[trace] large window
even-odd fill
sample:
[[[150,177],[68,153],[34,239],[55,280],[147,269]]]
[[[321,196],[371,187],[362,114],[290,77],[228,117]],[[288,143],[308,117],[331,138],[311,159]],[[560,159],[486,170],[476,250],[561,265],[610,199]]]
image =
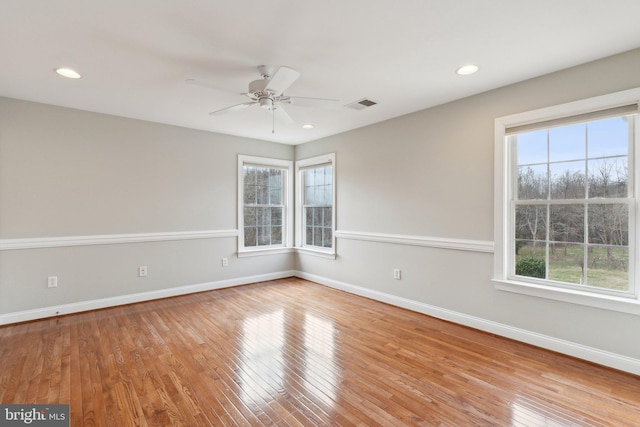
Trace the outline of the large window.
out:
[[[239,156],[239,223],[240,227],[239,248],[239,253],[271,249],[279,249],[291,246],[292,239],[291,232],[291,202],[292,194],[290,186],[292,163],[288,161],[244,156]]]
[[[335,253],[334,247],[335,201],[335,154],[329,154],[299,161],[296,163],[298,192],[297,197],[297,237],[296,242],[298,247],[331,254]]]
[[[637,90],[498,119],[496,125],[496,161],[501,168],[496,207],[498,214],[496,240],[496,279],[507,283],[509,291],[517,285],[536,289],[535,295],[546,289],[563,292],[567,295],[600,297],[607,299],[625,299],[639,301],[636,268],[638,226],[636,212],[637,195],[635,156],[638,135]]]

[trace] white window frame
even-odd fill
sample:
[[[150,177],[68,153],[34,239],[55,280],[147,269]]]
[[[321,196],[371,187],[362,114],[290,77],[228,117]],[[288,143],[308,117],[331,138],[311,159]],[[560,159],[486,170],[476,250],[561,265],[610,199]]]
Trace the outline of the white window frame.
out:
[[[560,105],[502,117],[495,120],[494,230],[495,246],[493,279],[496,289],[511,292],[634,314],[640,314],[640,261],[638,257],[640,241],[640,216],[630,215],[629,257],[630,291],[626,296],[613,295],[591,292],[587,290],[564,288],[546,284],[541,281],[521,281],[509,274],[514,260],[514,246],[509,229],[513,221],[510,217],[510,200],[514,184],[511,180],[511,168],[514,163],[512,150],[506,139],[507,129],[547,121],[633,104],[638,104],[640,97],[640,88],[632,89]],[[638,210],[638,195],[640,191],[640,138],[638,120],[636,121],[634,146],[629,153],[629,165],[636,169],[630,176],[629,186],[632,188],[633,206],[632,212]]]
[[[335,259],[336,251],[336,240],[335,236],[336,224],[336,175],[335,152],[314,157],[296,161],[295,165],[296,177],[296,249],[301,252]],[[305,192],[304,172],[306,169],[323,166],[328,164],[332,165],[332,244],[331,248],[326,248],[304,244],[305,229],[303,209]]]
[[[293,229],[294,225],[293,206],[293,161],[243,155],[238,155],[238,206],[237,210],[238,216],[238,257],[257,255],[262,255],[291,252],[293,249]],[[283,216],[284,223],[282,244],[253,247],[244,247],[244,165],[281,169],[284,171],[283,194],[284,209]]]

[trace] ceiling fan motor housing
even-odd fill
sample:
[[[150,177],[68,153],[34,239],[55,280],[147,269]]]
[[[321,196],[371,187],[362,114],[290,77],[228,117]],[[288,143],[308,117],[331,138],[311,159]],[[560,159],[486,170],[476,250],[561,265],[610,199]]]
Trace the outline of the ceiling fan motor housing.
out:
[[[256,100],[263,96],[267,96],[271,94],[265,89],[269,81],[266,79],[258,79],[260,80],[255,80],[249,83],[248,91],[247,95],[251,97]]]

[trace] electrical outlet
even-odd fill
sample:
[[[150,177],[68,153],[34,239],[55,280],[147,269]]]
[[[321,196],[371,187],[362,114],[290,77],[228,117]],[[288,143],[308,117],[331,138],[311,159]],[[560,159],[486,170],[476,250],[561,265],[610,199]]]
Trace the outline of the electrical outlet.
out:
[[[147,275],[147,266],[140,266],[138,272],[139,277],[146,277]]]
[[[224,257],[221,260],[222,266],[224,267],[228,267],[229,263],[228,262],[228,258]]]
[[[47,285],[49,288],[53,288],[58,286],[58,280],[57,276],[49,276],[47,280]]]
[[[394,269],[393,272],[394,279],[399,280],[401,280],[401,270],[399,269]]]

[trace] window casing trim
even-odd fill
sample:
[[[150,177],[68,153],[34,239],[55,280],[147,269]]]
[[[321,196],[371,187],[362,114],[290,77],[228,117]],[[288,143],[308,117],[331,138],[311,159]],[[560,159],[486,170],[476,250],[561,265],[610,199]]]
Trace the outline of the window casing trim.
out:
[[[261,255],[269,253],[281,253],[293,247],[293,229],[294,225],[293,208],[293,162],[289,160],[276,159],[244,155],[238,155],[237,181],[238,185],[237,195],[238,195],[237,205],[238,221],[238,257],[242,256]],[[284,209],[284,223],[282,244],[254,247],[244,247],[244,166],[252,166],[282,169],[284,172],[283,195]]]
[[[531,281],[520,281],[510,275],[510,254],[514,253],[514,243],[510,238],[509,226],[512,222],[511,213],[511,195],[513,183],[511,177],[510,169],[513,159],[513,154],[506,138],[509,129],[538,122],[560,120],[566,117],[587,114],[595,111],[627,106],[631,104],[638,104],[640,97],[640,87],[624,91],[498,118],[495,120],[494,165],[494,232],[495,246],[493,279],[496,289],[602,308],[629,313],[640,314],[640,306],[638,276],[638,244],[640,244],[640,226],[637,218],[631,218],[633,234],[629,236],[630,244],[630,273],[634,280],[630,285],[632,289],[628,294],[618,295],[599,293],[535,283]],[[640,167],[639,154],[640,137],[638,130],[639,126],[636,122],[635,135],[635,145],[629,154],[636,169],[630,184],[636,196],[638,193],[638,179]],[[638,209],[638,199],[633,200],[633,211]]]
[[[295,161],[296,180],[296,202],[295,215],[296,219],[295,234],[295,246],[303,253],[313,254],[315,251],[319,255],[326,254],[335,258],[336,250],[336,239],[335,235],[336,225],[336,176],[335,153],[331,153]],[[303,216],[304,194],[304,179],[302,175],[306,169],[325,166],[325,165],[331,165],[332,169],[332,243],[331,248],[325,248],[303,244],[304,223]]]

